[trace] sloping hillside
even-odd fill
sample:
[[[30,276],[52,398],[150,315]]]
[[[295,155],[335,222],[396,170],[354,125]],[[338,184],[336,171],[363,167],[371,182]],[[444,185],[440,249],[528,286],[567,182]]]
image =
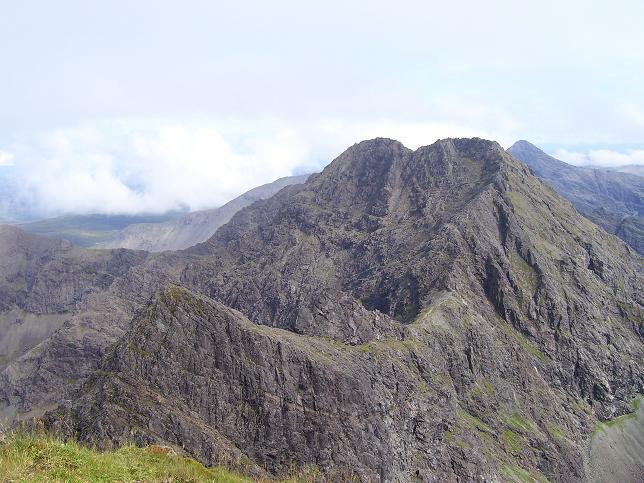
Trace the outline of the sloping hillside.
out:
[[[518,141],[507,151],[532,168],[536,175],[548,182],[562,195],[571,201],[580,212],[607,231],[620,237],[641,254],[644,254],[644,178],[635,174],[573,166],[553,158],[526,141]]]

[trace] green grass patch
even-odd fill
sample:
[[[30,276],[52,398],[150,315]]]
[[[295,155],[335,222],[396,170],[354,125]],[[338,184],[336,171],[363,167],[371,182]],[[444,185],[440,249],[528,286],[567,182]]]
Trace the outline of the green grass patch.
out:
[[[525,419],[519,414],[515,413],[512,417],[507,420],[514,428],[525,432],[532,433],[536,432],[534,425],[529,421]]]
[[[457,414],[460,419],[466,422],[470,425],[481,431],[493,433],[493,430],[484,422],[477,417],[473,415],[467,411],[459,407]]]
[[[362,344],[351,347],[360,352],[393,352],[398,351],[407,352],[411,352],[422,347],[422,342],[414,339],[409,339],[401,340],[394,338],[383,338],[385,339],[375,340]]]
[[[432,382],[440,386],[449,387],[453,385],[453,380],[451,376],[448,372],[432,372],[430,376],[432,380]]]
[[[638,396],[632,401],[631,406],[632,411],[628,413],[608,421],[600,422],[595,428],[592,435],[594,437],[601,432],[602,433],[608,433],[608,430],[612,428],[617,428],[622,426],[628,421],[637,419],[637,413],[639,410],[643,396]]]
[[[549,425],[548,428],[549,433],[554,437],[559,440],[564,440],[568,437],[565,431],[560,427],[556,425]]]
[[[424,395],[429,393],[430,392],[430,388],[426,381],[421,381],[417,386],[417,390],[419,394]]]
[[[523,438],[513,430],[508,429],[503,432],[503,440],[507,449],[513,454],[519,454],[523,450],[524,444]]]
[[[483,398],[485,395],[490,397],[494,395],[496,391],[495,385],[489,380],[484,377],[480,377],[475,383],[475,384],[471,391],[472,396],[476,398]]]
[[[222,467],[207,468],[192,459],[179,456],[173,456],[153,451],[149,448],[140,448],[129,444],[115,451],[101,452],[83,446],[73,441],[66,442],[49,435],[11,434],[0,445],[0,473],[4,481],[37,482],[57,481],[72,482],[209,482],[238,483],[251,481]]]
[[[509,257],[511,267],[514,273],[519,279],[519,281],[529,293],[531,298],[533,296],[537,289],[539,281],[538,275],[535,269],[531,266],[516,252],[512,251]]]
[[[507,465],[502,468],[503,473],[507,476],[513,481],[524,483],[532,483],[537,482],[542,483],[546,483],[549,481],[541,474],[535,474],[527,470],[516,464]]]

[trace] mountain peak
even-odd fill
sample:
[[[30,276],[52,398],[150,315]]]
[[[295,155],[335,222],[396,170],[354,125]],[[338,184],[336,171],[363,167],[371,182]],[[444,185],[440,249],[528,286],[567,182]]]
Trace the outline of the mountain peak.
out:
[[[526,141],[519,141],[507,150],[512,155],[529,166],[537,176],[549,183],[560,193],[570,200],[581,213],[607,231],[623,239],[640,253],[644,253],[644,239],[641,228],[644,211],[644,184],[639,176],[568,164],[553,157]]]
[[[561,170],[566,170],[573,167],[572,166],[551,156],[536,146],[525,140],[521,140],[514,143],[507,151],[517,159],[525,163],[534,170],[538,176],[543,176],[542,173],[557,172]]]
[[[442,194],[456,202],[470,199],[485,186],[493,182],[501,169],[510,159],[498,143],[478,138],[452,138],[439,140],[429,145],[413,150],[407,148],[401,143],[392,139],[376,138],[353,145],[339,156],[316,177],[308,182],[303,189],[317,200],[336,207],[351,207],[352,212],[378,217],[396,212],[405,217],[410,211],[421,215],[431,200]]]
[[[334,173],[347,173],[354,170],[383,172],[393,168],[401,168],[410,163],[421,163],[425,164],[442,163],[457,163],[465,158],[476,161],[483,161],[495,158],[500,162],[505,150],[496,142],[478,138],[446,138],[438,140],[431,144],[422,146],[415,150],[408,149],[399,141],[387,138],[375,138],[370,140],[365,140],[350,147],[334,160],[323,172],[327,174]]]
[[[517,140],[509,149],[508,147],[508,151],[525,150],[527,150],[544,153],[543,151],[533,144],[526,140]]]

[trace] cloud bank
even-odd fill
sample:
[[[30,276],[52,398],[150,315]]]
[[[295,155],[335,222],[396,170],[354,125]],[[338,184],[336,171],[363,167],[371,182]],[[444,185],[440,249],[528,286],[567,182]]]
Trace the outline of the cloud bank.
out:
[[[480,107],[468,113],[469,124],[455,124],[445,113],[453,103],[447,103],[438,122],[397,121],[386,118],[359,121],[336,118],[315,119],[295,126],[276,121],[256,122],[245,121],[211,122],[167,122],[159,119],[119,120],[86,123],[75,127],[42,132],[0,147],[0,210],[9,218],[29,216],[36,217],[92,213],[121,214],[161,213],[174,210],[197,210],[219,206],[250,189],[284,176],[319,171],[350,145],[373,137],[391,137],[414,149],[446,137],[480,137],[498,140],[508,146],[514,139],[514,123],[504,113]],[[572,164],[614,167],[632,164],[644,164],[644,150],[617,151],[601,149],[587,151],[559,149],[554,156]],[[481,125],[481,118],[494,119],[493,125],[505,125],[506,129],[487,130],[474,127]]]
[[[195,210],[219,206],[249,189],[284,176],[318,171],[348,147],[356,142],[377,137],[393,137],[412,149],[446,137],[492,137],[490,133],[450,123],[396,122],[386,119],[362,122],[328,118],[290,128],[275,122],[254,125],[248,122],[232,123],[227,125],[166,123],[156,120],[103,122],[46,132],[17,144],[0,156],[0,160],[13,166],[5,169],[5,186],[11,187],[14,204],[29,207],[35,216],[95,213],[117,214],[160,213],[172,210]]]
[[[22,149],[16,154],[11,183],[22,203],[31,206],[34,212],[46,216],[64,213],[156,213],[182,209],[196,210],[220,205],[241,193],[256,186],[293,173],[307,158],[307,147],[290,131],[282,130],[265,135],[260,134],[233,146],[217,129],[210,127],[195,127],[172,124],[155,128],[101,129],[86,127],[54,131],[41,136],[38,143]]]
[[[590,166],[614,168],[631,165],[644,165],[644,150],[632,149],[622,152],[606,149],[591,150],[587,152],[575,151],[563,149],[559,149],[554,155],[554,157],[571,164],[579,166]]]

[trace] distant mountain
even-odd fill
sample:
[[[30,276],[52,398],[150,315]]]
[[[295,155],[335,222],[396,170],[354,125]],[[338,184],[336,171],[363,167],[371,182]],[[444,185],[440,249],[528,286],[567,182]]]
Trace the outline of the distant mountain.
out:
[[[613,168],[614,171],[623,172],[623,173],[632,174],[644,177],[644,165],[625,165],[627,166],[622,166],[615,168]]]
[[[643,391],[642,258],[624,243],[581,216],[571,204],[496,143],[479,139],[446,139],[413,151],[392,140],[376,139],[351,146],[319,174],[241,210],[205,242],[187,250],[156,253],[126,250],[87,250],[25,234],[14,227],[0,227],[0,311],[12,328],[30,316],[51,317],[54,329],[18,346],[7,339],[5,368],[0,370],[0,420],[9,421],[41,417],[46,426],[101,449],[129,442],[170,445],[208,465],[224,463],[242,468],[256,479],[280,477],[311,466],[329,481],[588,481],[598,474],[588,469],[586,456],[596,423],[632,412],[631,401]],[[634,461],[628,472],[642,471]],[[612,467],[603,459],[599,469]]]
[[[121,215],[91,214],[87,215],[70,215],[35,221],[19,223],[12,223],[29,233],[39,235],[58,240],[67,240],[78,246],[85,247],[93,247],[102,242],[111,239],[122,230],[132,224],[165,222],[180,217],[184,213],[177,212],[165,213],[167,214]]]
[[[220,207],[201,211],[193,212],[178,218],[161,223],[155,223],[133,224],[118,232],[96,245],[97,248],[123,248],[144,250],[154,252],[184,249],[205,241],[221,226],[228,222],[237,211],[259,200],[269,198],[286,186],[305,182],[310,174],[280,178],[273,182],[254,188]]]
[[[522,140],[509,147],[508,152],[528,165],[536,175],[548,182],[561,194],[570,200],[580,212],[609,232],[619,236],[641,254],[644,254],[644,178],[637,175],[608,170],[574,166],[552,157],[530,143]]]

